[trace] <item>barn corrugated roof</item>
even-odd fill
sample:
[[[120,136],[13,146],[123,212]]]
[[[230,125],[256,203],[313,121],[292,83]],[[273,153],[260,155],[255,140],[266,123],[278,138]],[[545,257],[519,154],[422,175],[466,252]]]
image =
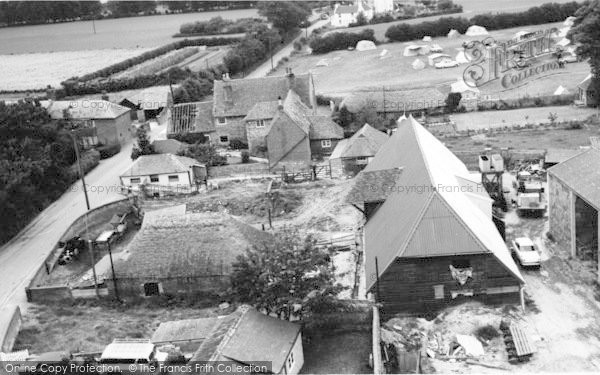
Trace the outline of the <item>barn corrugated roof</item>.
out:
[[[168,124],[168,134],[201,133],[207,133],[216,131],[212,114],[213,101],[207,101],[205,102],[199,102],[176,104],[171,109],[171,118]]]
[[[384,145],[364,171],[384,170],[401,166],[403,170],[387,199],[365,226],[365,242],[367,289],[372,288],[376,280],[375,261],[377,257],[380,276],[397,257],[427,257],[490,253],[520,282],[524,281],[506,246],[487,212],[479,207],[475,200],[461,189],[465,182],[457,179],[473,180],[465,165],[440,142],[411,116],[399,123],[397,132]],[[481,199],[480,195],[473,192],[473,196]]]
[[[592,148],[577,155],[548,169],[548,174],[557,178],[569,187],[579,196],[597,209],[600,209],[600,150]]]

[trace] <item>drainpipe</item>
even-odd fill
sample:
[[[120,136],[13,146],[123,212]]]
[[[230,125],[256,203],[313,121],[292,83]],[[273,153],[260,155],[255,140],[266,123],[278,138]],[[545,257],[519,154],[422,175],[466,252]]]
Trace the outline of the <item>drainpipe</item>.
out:
[[[521,284],[519,288],[520,297],[521,307],[523,312],[525,312],[525,307],[524,290],[524,286]]]

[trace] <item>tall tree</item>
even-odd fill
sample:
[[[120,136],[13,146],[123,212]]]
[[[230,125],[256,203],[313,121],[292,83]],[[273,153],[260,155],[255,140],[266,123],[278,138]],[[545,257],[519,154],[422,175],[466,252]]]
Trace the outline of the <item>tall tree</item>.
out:
[[[334,298],[343,289],[340,285],[335,283],[333,268],[331,264],[329,254],[316,247],[316,240],[311,236],[302,239],[297,231],[286,227],[275,235],[272,241],[253,246],[240,256],[234,266],[232,278],[233,289],[240,300],[268,313],[275,313],[281,318],[289,320],[293,315],[302,315],[310,313],[315,306],[315,301],[323,301]]]
[[[140,126],[136,131],[137,139],[136,145],[133,147],[131,157],[134,160],[143,155],[150,155],[155,153],[154,147],[152,145],[150,141],[150,137],[148,136],[147,131],[144,127]]]
[[[596,93],[600,93],[600,1],[591,1],[580,8],[575,14],[576,19],[573,26],[569,32],[567,37],[572,41],[578,44],[576,52],[579,56],[588,59],[594,79],[592,81]]]
[[[285,1],[262,1],[258,3],[258,10],[260,15],[266,17],[269,22],[271,22],[273,26],[287,33],[301,27],[302,24],[307,21],[311,13],[307,6],[301,2]]]

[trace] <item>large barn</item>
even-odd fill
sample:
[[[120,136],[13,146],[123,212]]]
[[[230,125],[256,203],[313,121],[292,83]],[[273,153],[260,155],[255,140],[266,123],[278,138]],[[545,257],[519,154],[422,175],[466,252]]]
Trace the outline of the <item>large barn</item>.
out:
[[[371,162],[357,177],[357,184],[348,199],[368,217],[364,230],[364,242],[367,288],[383,306],[382,311],[388,313],[411,310],[424,312],[436,309],[462,296],[479,297],[484,300],[517,301],[525,282],[492,220],[492,201],[479,183],[456,156],[413,118],[400,120],[396,133],[382,147]]]

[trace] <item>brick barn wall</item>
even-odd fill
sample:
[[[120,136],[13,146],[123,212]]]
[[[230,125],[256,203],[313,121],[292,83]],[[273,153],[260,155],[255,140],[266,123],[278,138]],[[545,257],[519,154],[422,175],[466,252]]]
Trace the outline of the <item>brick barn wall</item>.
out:
[[[562,246],[570,248],[571,244],[570,221],[570,205],[569,188],[556,178],[548,173],[549,216],[549,232],[556,241]]]

